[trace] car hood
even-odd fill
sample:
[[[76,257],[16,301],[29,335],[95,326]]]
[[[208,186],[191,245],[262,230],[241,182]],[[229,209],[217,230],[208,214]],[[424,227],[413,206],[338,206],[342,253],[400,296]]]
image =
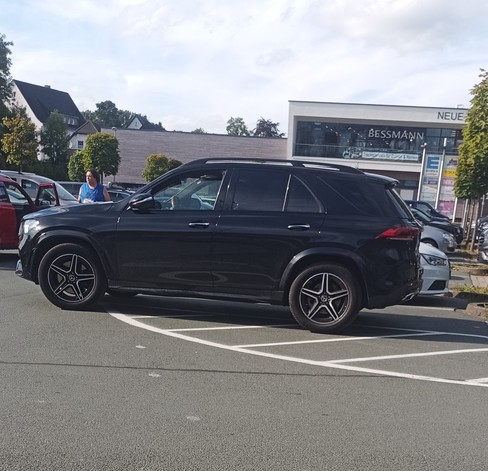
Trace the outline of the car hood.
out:
[[[24,216],[24,219],[28,219],[41,218],[53,215],[57,215],[65,213],[80,215],[82,218],[82,215],[86,214],[103,213],[109,211],[114,206],[114,202],[99,202],[101,203],[85,204],[72,204],[64,206],[54,206],[37,211]]]
[[[419,252],[424,255],[428,255],[435,256],[441,258],[447,259],[448,257],[440,250],[428,244],[426,244],[422,242],[420,242],[419,248]]]

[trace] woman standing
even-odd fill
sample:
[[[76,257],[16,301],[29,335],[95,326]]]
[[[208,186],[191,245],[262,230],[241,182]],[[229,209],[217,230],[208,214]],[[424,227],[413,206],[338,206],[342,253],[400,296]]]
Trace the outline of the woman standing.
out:
[[[91,203],[95,202],[112,201],[104,185],[99,182],[99,173],[93,168],[89,168],[86,173],[86,182],[81,186],[79,194],[77,199],[79,203]]]

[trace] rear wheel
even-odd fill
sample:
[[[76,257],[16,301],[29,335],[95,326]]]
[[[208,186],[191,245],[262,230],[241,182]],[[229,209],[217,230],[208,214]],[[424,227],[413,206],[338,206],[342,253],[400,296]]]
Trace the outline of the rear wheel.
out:
[[[90,250],[77,244],[67,243],[56,246],[48,251],[43,257],[39,266],[39,284],[45,296],[54,304],[63,309],[85,309],[97,302],[106,290],[106,277],[95,254]]]
[[[310,267],[300,273],[292,283],[289,296],[289,302],[292,315],[301,326],[313,332],[326,333],[337,331],[344,328],[352,322],[358,314],[361,303],[361,293],[356,278],[349,270],[342,266],[333,264],[318,264]]]

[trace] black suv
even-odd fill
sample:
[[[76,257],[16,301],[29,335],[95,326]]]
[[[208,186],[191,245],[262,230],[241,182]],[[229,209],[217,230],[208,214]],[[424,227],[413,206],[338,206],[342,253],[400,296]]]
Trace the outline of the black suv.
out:
[[[390,178],[364,173],[351,167],[306,162],[250,159],[202,159],[183,165],[163,175],[139,190],[131,198],[121,201],[49,209],[25,217],[21,226],[17,274],[39,284],[46,297],[62,309],[84,309],[95,303],[106,292],[115,296],[128,296],[138,294],[202,297],[288,305],[298,323],[314,332],[333,332],[348,325],[362,308],[382,308],[411,298],[420,290],[421,282],[418,250],[420,229],[409,209],[393,189],[397,182]]]

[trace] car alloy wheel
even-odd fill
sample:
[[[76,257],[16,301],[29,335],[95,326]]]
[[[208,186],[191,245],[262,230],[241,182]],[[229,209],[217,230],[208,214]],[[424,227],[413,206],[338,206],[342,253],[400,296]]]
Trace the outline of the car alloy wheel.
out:
[[[291,312],[298,323],[311,331],[321,333],[327,333],[340,330],[350,324],[355,318],[359,310],[360,302],[360,292],[356,279],[349,270],[342,266],[330,264],[322,264],[313,266],[303,271],[293,282],[290,291],[289,299]]]
[[[63,244],[50,249],[43,258],[39,267],[39,282],[42,290],[48,299],[56,305],[64,309],[84,309],[96,302],[105,291],[106,280],[98,261],[91,251],[76,244]]]

